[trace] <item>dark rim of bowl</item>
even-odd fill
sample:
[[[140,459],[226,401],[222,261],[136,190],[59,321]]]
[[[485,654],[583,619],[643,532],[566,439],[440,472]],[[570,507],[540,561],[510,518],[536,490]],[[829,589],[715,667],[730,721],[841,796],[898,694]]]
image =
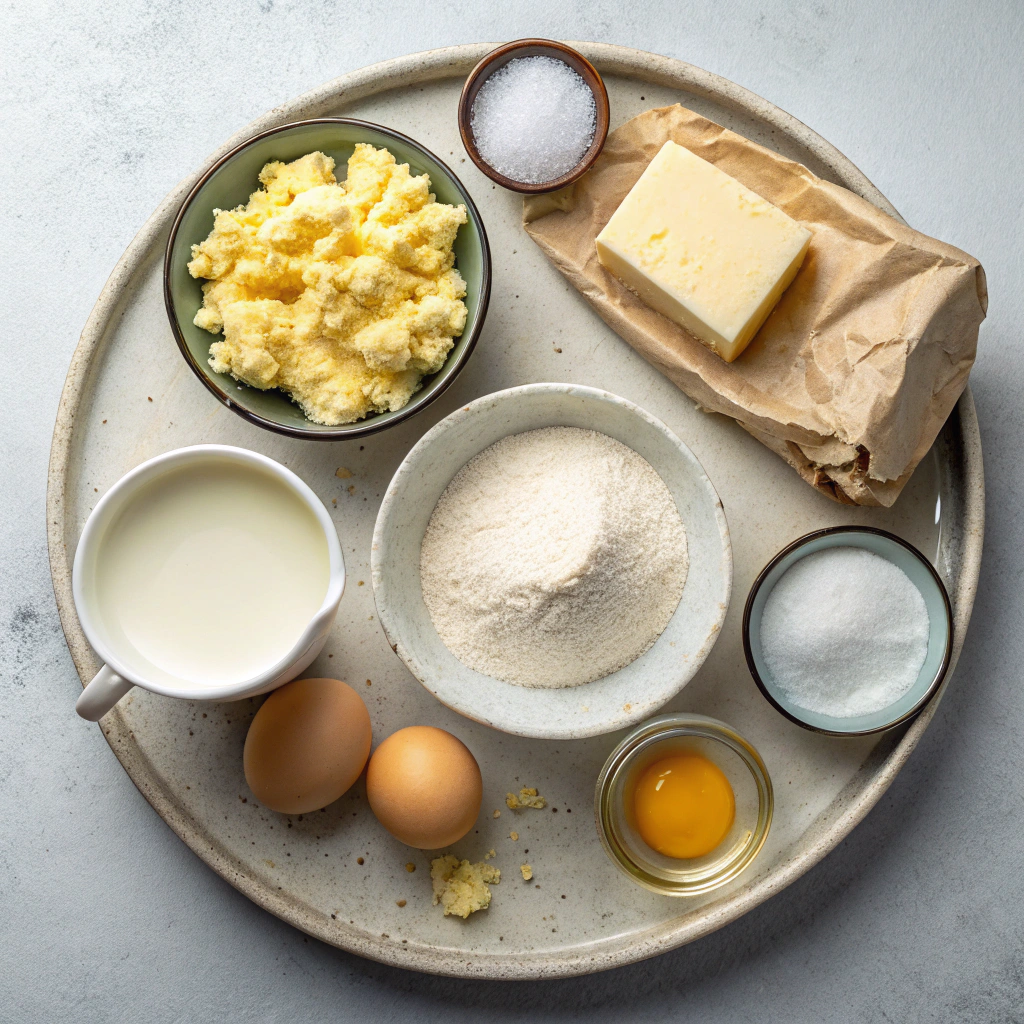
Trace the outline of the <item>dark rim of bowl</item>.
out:
[[[856,737],[884,732],[903,724],[918,714],[937,691],[948,671],[952,652],[953,622],[951,605],[946,588],[933,565],[916,547],[898,536],[879,528],[855,526],[839,526],[811,532],[797,539],[778,552],[759,573],[750,590],[745,604],[742,622],[742,638],[746,663],[755,683],[767,701],[780,713],[795,724],[819,734],[838,737]],[[796,716],[777,702],[762,679],[755,665],[750,642],[750,623],[752,607],[757,594],[770,573],[787,555],[816,539],[827,536],[858,533],[881,536],[900,545],[916,557],[927,569],[937,585],[943,601],[947,626],[945,648],[942,661],[931,683],[914,706],[898,718],[881,726],[863,730],[835,731],[812,725]]]
[[[578,51],[558,41],[539,38],[524,38],[505,44],[488,53],[472,70],[466,80],[460,98],[458,113],[459,130],[466,151],[478,168],[489,178],[508,190],[526,195],[543,194],[555,191],[574,182],[590,169],[602,150],[609,130],[610,114],[607,90],[596,68]],[[565,62],[584,79],[594,96],[596,107],[596,126],[593,142],[574,168],[557,179],[535,184],[515,180],[502,174],[485,161],[477,149],[471,127],[472,106],[481,87],[490,75],[520,55],[527,56],[552,56]]]
[[[330,441],[363,437],[398,424],[428,406],[449,388],[468,360],[479,338],[488,308],[491,288],[491,254],[485,227],[477,207],[465,186],[446,163],[425,147],[402,133],[375,123],[352,118],[314,118],[281,125],[250,137],[213,162],[200,177],[183,201],[173,221],[164,256],[163,285],[165,307],[178,348],[188,364],[200,381],[222,404],[251,423],[280,434],[300,439]],[[440,166],[456,185],[479,232],[482,256],[481,292],[477,315],[464,349],[443,380],[430,395],[414,394],[406,405],[385,422],[379,422],[381,414],[374,414],[356,423],[326,430],[313,430],[281,424],[242,407],[207,375],[192,355],[177,321],[170,285],[170,263],[179,228],[186,212],[202,188],[223,165],[240,152],[260,140],[290,129],[314,124],[340,124],[373,130],[394,138],[417,150]],[[444,365],[437,373],[446,371]]]

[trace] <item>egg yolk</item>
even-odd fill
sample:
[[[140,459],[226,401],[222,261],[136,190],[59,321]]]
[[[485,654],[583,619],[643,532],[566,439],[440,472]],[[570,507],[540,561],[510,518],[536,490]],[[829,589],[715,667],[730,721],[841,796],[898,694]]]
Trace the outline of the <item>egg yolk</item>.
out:
[[[735,817],[735,797],[729,781],[719,767],[703,756],[691,753],[682,753],[660,759],[646,768],[634,788],[634,811],[638,831],[646,844],[667,857],[685,859],[703,856],[719,845],[730,831]]]

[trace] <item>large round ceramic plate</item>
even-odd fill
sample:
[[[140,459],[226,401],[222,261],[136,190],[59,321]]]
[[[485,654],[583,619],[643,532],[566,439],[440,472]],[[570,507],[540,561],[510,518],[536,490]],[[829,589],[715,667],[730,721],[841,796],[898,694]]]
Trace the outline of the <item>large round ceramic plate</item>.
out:
[[[173,214],[199,174],[185,179],[147,222],[112,274],[83,333],[65,385],[52,448],[48,502],[49,543],[54,586],[67,640],[83,681],[99,667],[81,632],[71,598],[70,567],[81,528],[94,502],[124,472],[160,451],[202,442],[229,443],[262,451],[299,472],[333,512],[352,579],[331,638],[312,671],[349,680],[367,699],[377,740],[408,723],[434,724],[458,734],[478,756],[485,780],[484,808],[477,826],[454,851],[475,860],[492,848],[503,874],[490,909],[465,921],[445,917],[431,904],[427,857],[392,840],[372,818],[360,785],[325,811],[288,819],[257,806],[245,786],[240,753],[257,701],[205,706],[134,691],[101,724],[110,746],[139,789],[180,837],[217,872],[264,908],[320,939],[380,961],[429,972],[475,977],[518,978],[579,974],[629,963],[688,942],[736,918],[800,876],[838,843],[880,798],[928,726],[934,702],[908,727],[880,738],[835,739],[812,734],[785,720],[762,699],[745,668],[740,637],[741,600],[757,573],[777,550],[805,531],[847,523],[879,526],[908,539],[934,559],[954,602],[956,657],[969,620],[980,564],[984,503],[979,434],[970,393],[965,393],[935,445],[892,510],[856,509],[833,504],[728,419],[703,413],[607,328],[520,229],[521,201],[478,174],[461,149],[455,115],[463,77],[492,44],[476,44],[413,55],[355,72],[271,111],[224,144],[222,154],[245,136],[290,120],[336,114],[382,123],[414,137],[449,162],[472,192],[486,222],[493,253],[494,285],[488,319],[474,356],[448,393],[423,412],[375,436],[327,445],[275,436],[241,420],[212,399],[181,359],[163,312],[160,260]],[[619,734],[572,741],[533,740],[500,733],[457,715],[429,696],[392,652],[375,617],[368,567],[373,523],[389,479],[415,441],[445,414],[479,395],[533,381],[562,381],[604,388],[632,400],[660,419],[694,451],[724,502],[733,541],[735,595],[721,638],[697,676],[667,708],[706,713],[731,723],[759,749],[776,784],[776,816],[766,844],[754,866],[729,885],[703,897],[675,900],[638,890],[607,860],[596,835],[592,812],[594,779]],[[614,46],[575,43],[607,78],[614,126],[648,107],[679,101],[853,190],[893,214],[891,206],[845,157],[789,115],[736,85],[682,62]],[[548,810],[505,810],[505,792],[534,785],[550,800]],[[522,882],[517,866],[527,859],[534,867],[534,881]]]

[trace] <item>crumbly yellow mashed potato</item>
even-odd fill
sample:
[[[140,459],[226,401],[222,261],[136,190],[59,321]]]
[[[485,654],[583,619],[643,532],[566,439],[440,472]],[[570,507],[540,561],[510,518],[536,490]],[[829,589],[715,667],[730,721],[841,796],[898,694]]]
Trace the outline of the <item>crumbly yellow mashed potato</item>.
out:
[[[488,908],[491,900],[490,884],[499,884],[501,875],[500,870],[484,863],[473,864],[450,854],[431,860],[431,878],[433,894],[433,905],[442,904],[445,916],[452,915],[467,918],[471,913]]]
[[[258,389],[280,388],[289,393],[312,422],[329,425],[347,424],[374,412],[401,409],[419,387],[423,375],[438,371],[466,323],[465,283],[454,266],[453,244],[459,227],[467,221],[466,207],[436,203],[427,175],[415,176],[387,150],[360,143],[349,161],[346,182],[336,183],[333,159],[315,151],[290,163],[268,162],[259,175],[263,187],[252,194],[246,207],[215,211],[215,226],[206,241],[193,246],[189,272],[203,279],[204,305],[193,320],[197,326],[224,337],[210,347],[210,366]]]

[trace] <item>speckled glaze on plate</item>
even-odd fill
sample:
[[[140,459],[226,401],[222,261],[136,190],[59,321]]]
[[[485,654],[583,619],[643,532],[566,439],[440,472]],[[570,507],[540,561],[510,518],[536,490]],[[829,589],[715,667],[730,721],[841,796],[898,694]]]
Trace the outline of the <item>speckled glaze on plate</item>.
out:
[[[414,136],[452,165],[475,198],[491,239],[494,279],[490,311],[474,358],[447,394],[417,416],[373,437],[322,445],[273,435],[234,416],[205,391],[181,360],[163,313],[160,258],[173,215],[198,176],[192,174],[167,197],[131,244],[99,297],[72,361],[57,418],[51,457],[47,510],[52,579],[67,640],[80,675],[87,681],[99,666],[79,627],[71,597],[70,566],[82,526],[94,501],[124,472],[158,452],[204,441],[254,448],[286,464],[311,485],[335,517],[351,580],[332,635],[310,673],[345,678],[366,696],[377,741],[404,725],[422,722],[451,730],[477,754],[485,778],[484,808],[477,826],[455,850],[475,860],[493,846],[504,874],[489,910],[462,922],[431,907],[427,857],[401,846],[380,829],[367,808],[361,784],[324,812],[287,819],[258,807],[245,785],[240,758],[245,734],[259,701],[204,705],[143,693],[131,694],[100,724],[109,744],[136,785],[176,833],[214,870],[261,906],[317,938],[382,962],[437,974],[513,979],[576,975],[634,962],[686,943],[735,919],[799,877],[847,835],[883,794],[929,725],[938,697],[909,725],[877,737],[838,739],[815,735],[784,719],[763,700],[745,668],[740,631],[743,598],[761,567],[783,546],[810,530],[845,524],[877,526],[903,537],[933,558],[950,595],[954,616],[954,662],[963,643],[977,584],[985,517],[980,437],[969,390],[892,510],[846,508],[815,493],[774,455],[726,418],[706,415],[611,332],[522,233],[520,201],[479,174],[461,151],[456,114],[463,78],[494,43],[481,43],[416,54],[354,72],[274,109],[224,143],[222,154],[251,134],[288,121],[328,115],[360,117]],[[719,641],[699,673],[665,709],[696,712],[727,721],[760,751],[775,784],[778,802],[770,836],[752,867],[720,890],[682,901],[644,892],[618,873],[600,848],[591,813],[594,782],[620,734],[565,741],[527,739],[500,733],[456,715],[425,692],[390,649],[376,619],[369,580],[370,541],[379,502],[399,463],[423,433],[459,405],[490,392],[543,379],[585,384],[623,395],[662,421],[694,451],[723,501],[733,543],[735,595]],[[842,154],[782,110],[734,84],[680,61],[606,44],[573,43],[600,71],[610,91],[613,127],[646,108],[678,101],[858,193],[894,215],[891,205]],[[547,811],[509,812],[502,801],[507,790],[536,785],[550,800]],[[535,879],[523,883],[517,865],[531,862]],[[69,721],[77,694],[67,693]]]

